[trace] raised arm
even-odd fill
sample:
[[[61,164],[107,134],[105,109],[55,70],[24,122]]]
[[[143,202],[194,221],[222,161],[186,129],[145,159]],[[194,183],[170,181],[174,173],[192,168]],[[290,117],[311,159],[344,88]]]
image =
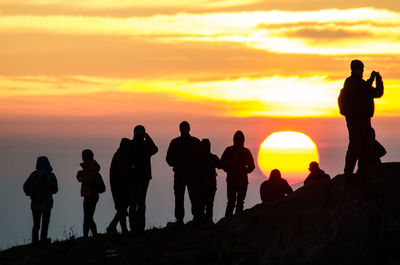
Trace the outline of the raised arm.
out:
[[[374,98],[378,98],[382,97],[382,96],[384,92],[384,88],[382,78],[379,73],[377,73],[376,78],[376,88],[373,88],[373,96]]]
[[[158,148],[153,141],[151,137],[147,134],[146,135],[146,141],[148,141],[149,151],[149,155],[151,156],[157,153],[158,152]]]

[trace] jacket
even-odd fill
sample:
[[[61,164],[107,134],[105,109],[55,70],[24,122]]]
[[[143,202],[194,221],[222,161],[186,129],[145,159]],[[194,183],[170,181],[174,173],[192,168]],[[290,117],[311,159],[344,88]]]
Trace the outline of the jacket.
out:
[[[248,173],[251,173],[255,168],[254,160],[250,150],[240,145],[234,145],[226,148],[221,157],[221,164],[222,168],[227,174],[227,182],[231,184],[240,186],[248,184]]]
[[[169,146],[167,152],[166,160],[169,166],[173,167],[173,171],[176,173],[185,173],[198,172],[202,167],[204,156],[203,157],[204,152],[200,141],[198,138],[188,135],[182,135],[182,136],[175,138],[171,141]]]
[[[149,136],[146,140],[140,139],[135,139],[131,140],[130,150],[132,157],[132,165],[131,163],[132,171],[132,177],[138,179],[148,180],[152,178],[151,167],[151,157],[158,152],[158,148]]]
[[[31,197],[31,209],[37,211],[43,212],[51,210],[53,207],[53,197],[52,195],[58,192],[58,185],[56,177],[52,172],[48,171],[44,171],[34,170],[30,175],[23,185],[23,189],[26,195]]]
[[[323,171],[324,170],[319,169],[310,173],[306,179],[305,178],[304,185],[305,185],[309,184],[315,181],[324,180],[330,180],[330,176]]]
[[[284,198],[289,194],[293,192],[293,189],[291,188],[286,180],[281,178],[271,178],[268,180],[263,182],[260,187],[260,196],[263,203],[276,201]]]
[[[78,181],[82,183],[81,186],[81,196],[83,197],[90,196],[88,197],[94,196],[98,196],[98,192],[96,191],[95,186],[97,180],[99,176],[100,166],[97,162],[96,160],[94,160],[90,161],[83,162],[79,165],[82,167],[82,170],[78,172],[77,177]]]
[[[376,78],[376,88],[372,87],[373,79],[370,78],[366,81],[361,78],[362,77],[357,75],[353,74],[345,80],[343,90],[345,94],[345,100],[347,108],[346,118],[369,118],[373,117],[374,113],[374,98],[380,98],[383,94],[384,91],[382,79],[380,78]]]

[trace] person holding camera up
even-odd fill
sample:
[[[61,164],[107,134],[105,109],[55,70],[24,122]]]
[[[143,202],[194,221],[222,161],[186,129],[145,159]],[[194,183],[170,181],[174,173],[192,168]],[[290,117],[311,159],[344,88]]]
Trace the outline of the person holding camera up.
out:
[[[152,139],[146,131],[144,126],[138,124],[134,129],[134,138],[131,140],[130,149],[132,161],[131,168],[131,176],[128,180],[129,204],[129,220],[131,233],[132,232],[138,235],[143,234],[145,227],[146,196],[150,180],[152,178],[151,169],[151,157],[158,152],[158,148],[155,144]]]
[[[359,60],[353,60],[351,63],[351,76],[345,80],[343,89],[341,91],[338,100],[341,115],[345,115],[349,136],[349,143],[346,155],[344,172],[347,179],[352,177],[356,162],[358,161],[358,167],[357,174],[364,180],[368,169],[369,157],[371,146],[371,119],[374,113],[374,98],[379,98],[383,95],[384,91],[382,78],[379,72],[372,71],[370,77],[367,81],[363,80],[364,64]],[[372,87],[375,80],[376,87]]]

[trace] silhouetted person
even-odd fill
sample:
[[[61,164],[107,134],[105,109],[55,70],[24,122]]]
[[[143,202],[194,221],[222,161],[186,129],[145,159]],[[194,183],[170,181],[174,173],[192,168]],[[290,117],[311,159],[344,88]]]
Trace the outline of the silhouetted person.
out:
[[[117,212],[110,224],[107,228],[107,233],[113,234],[117,233],[117,224],[119,223],[121,227],[122,233],[128,233],[126,218],[128,215],[129,198],[128,181],[132,174],[131,149],[131,142],[128,138],[123,138],[118,149],[114,155],[111,162],[110,171],[110,185],[113,198],[115,206]]]
[[[203,151],[200,140],[197,138],[190,135],[190,125],[186,120],[180,123],[179,127],[181,135],[170,142],[167,153],[166,160],[169,166],[173,167],[174,175],[175,214],[177,225],[179,226],[183,225],[184,211],[184,196],[186,187],[187,187],[190,201],[191,203],[191,209],[194,221],[197,222],[202,218],[201,206],[198,192],[199,180],[200,179]]]
[[[53,200],[52,195],[58,192],[58,187],[57,180],[49,161],[46,156],[37,157],[36,170],[32,172],[24,184],[23,187],[25,194],[31,198],[31,207],[33,219],[32,238],[32,242],[36,245],[39,241],[39,236],[40,224],[41,226],[40,241],[43,243],[49,243],[51,239],[47,239],[49,222],[50,222],[51,210],[53,207]]]
[[[158,149],[151,138],[146,132],[144,126],[139,125],[134,128],[134,137],[131,141],[131,150],[132,162],[131,166],[132,170],[132,176],[128,179],[129,195],[129,218],[131,231],[139,234],[143,232],[145,228],[145,222],[146,200],[147,191],[150,180],[152,178],[151,169],[151,157],[158,152]]]
[[[83,226],[83,236],[88,237],[90,230],[93,236],[97,236],[97,229],[96,224],[94,220],[94,215],[97,203],[99,199],[99,194],[96,188],[96,184],[98,180],[99,176],[100,166],[94,158],[94,154],[92,150],[88,149],[82,150],[82,158],[83,162],[79,164],[83,169],[78,171],[77,175],[77,179],[81,184],[81,195],[84,199],[83,200],[83,211],[84,215]]]
[[[221,163],[219,158],[215,154],[211,153],[211,144],[208,138],[201,141],[205,154],[204,153],[203,174],[203,187],[200,193],[202,198],[202,211],[206,210],[205,211],[205,215],[208,220],[212,222],[213,214],[213,209],[214,199],[217,188],[216,178],[217,174],[216,172],[216,168],[221,168]]]
[[[369,156],[371,144],[371,117],[373,117],[374,111],[374,98],[380,98],[383,94],[384,90],[383,85],[382,78],[378,72],[373,71],[369,79],[366,81],[362,79],[363,76],[364,66],[362,62],[358,60],[353,60],[351,63],[351,76],[346,79],[342,90],[339,97],[339,103],[340,111],[346,118],[346,122],[349,134],[349,143],[346,155],[344,172],[347,177],[352,176],[357,161],[358,159],[358,171],[361,176],[367,174]],[[374,79],[376,82],[376,88],[372,86]]]
[[[281,178],[281,174],[279,170],[275,169],[271,171],[270,178],[262,183],[260,187],[260,193],[261,199],[263,203],[273,202],[287,197],[289,194],[293,192],[293,190],[285,179]]]
[[[369,163],[369,167],[371,171],[375,171],[379,169],[381,165],[381,157],[383,157],[386,153],[386,151],[384,147],[376,140],[376,136],[374,128],[371,128],[371,139],[372,139],[370,155]]]
[[[320,169],[319,164],[316,162],[314,161],[309,164],[309,169],[310,173],[306,179],[305,178],[304,185],[306,185],[316,181],[323,180],[330,180],[330,176]]]
[[[228,200],[225,215],[225,217],[233,215],[233,212],[236,206],[235,214],[243,211],[244,201],[246,196],[248,183],[248,174],[254,170],[255,166],[253,157],[249,149],[244,147],[245,138],[243,133],[241,131],[237,131],[234,135],[233,140],[233,145],[226,148],[221,157],[221,164],[222,168],[227,174],[227,196]]]

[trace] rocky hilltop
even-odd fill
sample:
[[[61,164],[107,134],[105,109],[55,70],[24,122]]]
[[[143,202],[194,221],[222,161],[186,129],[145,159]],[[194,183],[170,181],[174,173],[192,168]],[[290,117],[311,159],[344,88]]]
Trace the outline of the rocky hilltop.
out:
[[[162,229],[147,230],[144,235],[137,237],[118,235],[114,236],[102,235],[95,238],[83,239],[74,239],[54,243],[46,247],[36,247],[29,245],[16,247],[0,252],[0,264],[66,264],[70,265],[89,264],[231,264],[239,265],[252,264],[302,265],[337,264],[400,264],[400,187],[400,163],[384,163],[378,172],[370,175],[365,182],[347,181],[341,174],[328,181],[320,181],[298,189],[289,198],[267,205],[257,205],[241,214],[222,220],[215,225],[199,227],[187,224],[182,231],[177,231],[170,225]]]

